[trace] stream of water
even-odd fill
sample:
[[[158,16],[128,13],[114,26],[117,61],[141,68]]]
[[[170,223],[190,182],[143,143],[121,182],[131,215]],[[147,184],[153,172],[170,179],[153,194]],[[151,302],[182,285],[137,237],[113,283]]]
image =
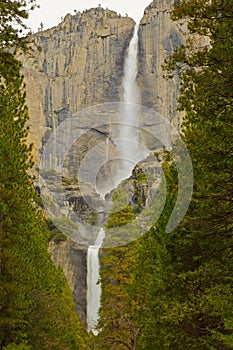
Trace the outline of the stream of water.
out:
[[[120,166],[117,167],[117,171],[111,175],[113,178],[113,190],[124,179],[128,178],[137,162],[144,158],[145,154],[141,151],[138,145],[139,140],[138,127],[138,105],[140,102],[140,95],[136,80],[138,69],[138,25],[136,25],[134,29],[134,33],[127,52],[124,65],[124,74],[122,84],[121,102],[124,102],[119,112],[119,121],[120,125],[117,145],[120,162]],[[104,237],[104,230],[101,229],[94,245],[90,246],[89,245],[87,257],[87,329],[95,334],[99,333],[94,329],[98,321],[98,311],[100,306],[101,288],[100,284],[96,284],[100,277],[99,272],[100,268],[99,257],[99,250],[101,247]],[[101,195],[105,192],[104,188],[101,189]]]
[[[90,331],[91,329],[94,334],[97,334],[95,327],[98,320],[98,312],[100,304],[101,290],[101,286],[97,283],[99,279],[100,275],[99,276],[100,271],[99,256],[99,250],[101,247],[104,237],[104,231],[105,230],[101,229],[97,238],[93,246],[89,246],[88,250],[87,259],[87,317],[87,330]]]

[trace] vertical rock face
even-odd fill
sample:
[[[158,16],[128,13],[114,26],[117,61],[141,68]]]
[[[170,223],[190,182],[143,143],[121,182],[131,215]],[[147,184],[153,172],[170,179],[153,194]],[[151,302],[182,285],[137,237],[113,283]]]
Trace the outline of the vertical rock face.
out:
[[[27,86],[27,101],[29,108],[31,133],[28,140],[33,142],[35,147],[35,159],[38,163],[43,138],[68,116],[84,108],[101,103],[113,101],[119,101],[119,97],[125,52],[133,33],[134,21],[130,18],[118,16],[116,12],[98,8],[76,14],[75,16],[67,15],[62,23],[58,26],[35,35],[30,56],[21,57],[23,64],[23,72]]]
[[[56,243],[52,242],[50,245],[50,250],[52,254],[52,258],[56,265],[61,267],[68,281],[69,286],[73,292],[74,298],[76,305],[76,309],[84,325],[86,325],[86,293],[87,289],[86,278],[87,271],[86,268],[87,250],[82,248],[76,243],[70,240],[67,240],[62,242]]]
[[[169,120],[173,120],[174,125],[179,128],[180,121],[176,111],[179,83],[178,82],[178,78],[176,77],[168,81],[163,78],[165,73],[162,68],[165,59],[169,57],[174,50],[184,42],[184,37],[182,31],[182,27],[177,23],[172,21],[170,17],[170,12],[172,11],[174,1],[168,0],[154,0],[145,10],[144,15],[140,23],[139,36],[139,75],[138,80],[140,87],[142,98],[142,105],[153,109]]]

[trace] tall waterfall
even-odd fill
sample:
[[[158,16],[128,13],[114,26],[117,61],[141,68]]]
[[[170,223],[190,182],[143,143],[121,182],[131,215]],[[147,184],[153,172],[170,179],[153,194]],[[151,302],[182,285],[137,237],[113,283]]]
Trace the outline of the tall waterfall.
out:
[[[114,176],[116,185],[120,183],[124,179],[128,178],[131,174],[132,170],[137,163],[145,157],[145,148],[140,145],[139,124],[139,114],[140,94],[136,79],[138,72],[138,31],[139,25],[137,24],[134,29],[134,33],[129,46],[124,65],[124,74],[122,84],[121,102],[122,102],[119,114],[119,130],[117,144],[119,152],[120,166],[117,168]]]
[[[138,105],[140,102],[140,95],[136,80],[138,70],[137,67],[138,62],[137,58],[138,52],[138,25],[135,25],[134,33],[129,46],[124,65],[124,74],[122,84],[121,102],[125,103],[119,112],[119,130],[116,144],[118,149],[119,160],[116,171],[112,176],[113,190],[124,179],[129,177],[135,165],[139,160],[143,159],[145,154],[140,151],[138,144],[139,139],[138,130]],[[95,335],[96,333],[95,326],[98,320],[98,312],[100,304],[101,288],[100,284],[96,284],[99,278],[99,271],[100,267],[99,258],[99,252],[104,236],[104,230],[101,229],[94,246],[90,246],[88,250],[87,265],[87,325],[88,331],[92,330]],[[102,188],[99,192],[104,193],[106,189]]]
[[[136,127],[138,126],[138,106],[134,106],[140,103],[140,94],[138,86],[136,80],[138,72],[138,61],[137,57],[138,53],[138,25],[136,25],[134,31],[132,39],[130,43],[124,66],[124,74],[122,84],[122,88],[121,101],[124,103],[119,115],[119,122],[122,123],[130,124]],[[137,134],[132,126],[130,129],[126,124],[125,127],[121,127],[120,130],[119,136],[124,139],[132,139],[132,135],[131,132],[133,132],[133,137],[137,142]]]

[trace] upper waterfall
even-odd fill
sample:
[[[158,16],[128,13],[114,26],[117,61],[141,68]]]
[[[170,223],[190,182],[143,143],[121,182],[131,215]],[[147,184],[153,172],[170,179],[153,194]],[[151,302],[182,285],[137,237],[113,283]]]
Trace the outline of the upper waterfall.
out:
[[[134,33],[129,46],[127,55],[125,60],[124,69],[124,74],[122,84],[123,91],[121,101],[127,103],[132,103],[136,104],[140,103],[140,94],[138,86],[136,80],[138,72],[138,32],[139,26],[140,25],[136,24],[134,29]],[[127,119],[127,123],[131,121]]]
[[[124,74],[122,82],[121,105],[119,113],[119,125],[118,144],[120,163],[120,168],[117,170],[118,184],[124,179],[129,177],[135,165],[146,156],[147,153],[144,146],[140,144],[139,119],[139,105],[141,101],[139,88],[137,83],[138,67],[138,35],[139,25],[135,24],[134,33],[129,46],[124,65]]]

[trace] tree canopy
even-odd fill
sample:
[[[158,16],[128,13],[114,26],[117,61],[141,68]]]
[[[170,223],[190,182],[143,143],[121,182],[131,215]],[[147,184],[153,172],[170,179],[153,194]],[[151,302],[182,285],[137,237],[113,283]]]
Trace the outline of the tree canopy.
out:
[[[232,138],[233,134],[233,97],[232,93],[233,69],[233,0],[177,0],[171,17],[187,26],[187,43],[175,51],[166,64],[168,74],[179,74],[181,83],[179,102],[179,110],[184,111],[183,136],[192,159],[195,181],[194,192],[190,207],[184,220],[176,230],[170,233],[166,233],[166,226],[175,203],[178,187],[176,170],[169,156],[164,165],[164,170],[167,180],[167,201],[163,212],[159,220],[151,230],[141,238],[135,250],[126,255],[135,257],[133,264],[129,266],[126,260],[122,265],[121,277],[125,274],[124,263],[127,267],[131,282],[127,291],[127,302],[129,307],[129,300],[133,300],[135,313],[130,313],[125,306],[125,314],[137,329],[136,349],[198,349],[225,350],[233,348],[233,211],[233,180],[232,176],[233,160]],[[113,333],[119,323],[113,319],[111,329]],[[122,343],[117,349],[131,349]],[[117,311],[118,298],[112,302]],[[123,276],[118,285],[124,282]]]
[[[0,283],[0,349],[38,350],[45,349],[50,350],[67,349],[87,349],[84,339],[86,335],[75,310],[72,294],[63,275],[52,263],[48,250],[49,230],[36,204],[36,196],[33,185],[33,178],[29,175],[29,171],[33,164],[31,153],[32,146],[28,146],[26,142],[28,129],[26,124],[29,118],[26,104],[23,78],[20,71],[21,65],[16,56],[17,50],[27,50],[27,39],[21,36],[21,28],[24,28],[23,21],[28,15],[28,7],[35,7],[35,1],[8,1],[0,1],[0,161]]]

